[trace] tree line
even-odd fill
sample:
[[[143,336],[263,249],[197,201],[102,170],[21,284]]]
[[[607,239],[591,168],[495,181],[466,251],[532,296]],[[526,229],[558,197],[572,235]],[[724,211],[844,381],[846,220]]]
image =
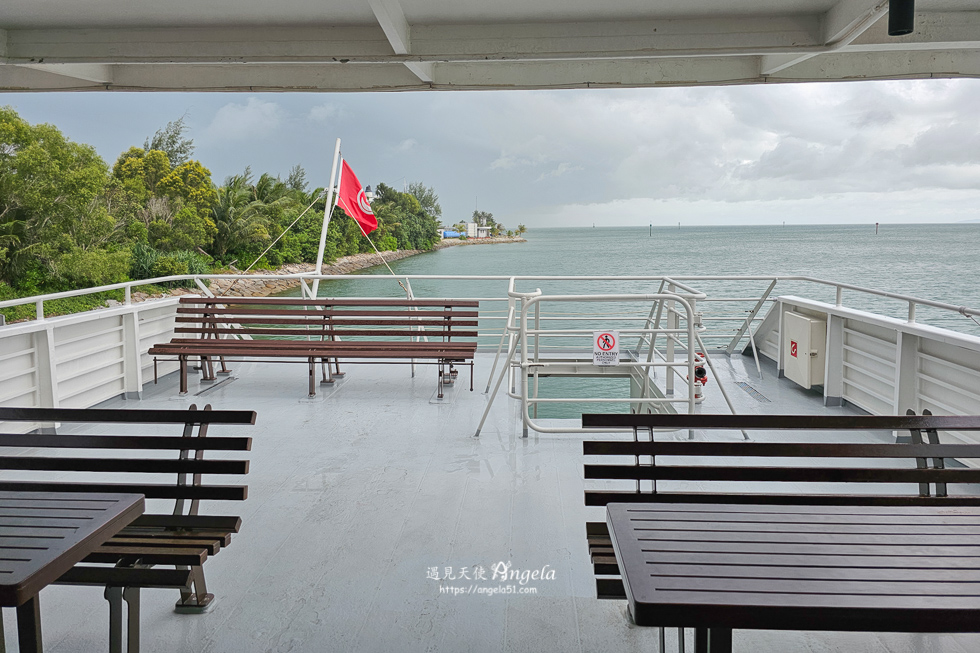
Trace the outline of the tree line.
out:
[[[51,124],[30,125],[10,107],[0,107],[0,299],[81,288],[160,276],[205,273],[234,266],[242,270],[258,257],[257,268],[270,269],[289,263],[315,262],[325,205],[325,189],[309,187],[303,167],[296,165],[285,179],[266,173],[257,175],[249,168],[216,186],[208,169],[192,158],[194,147],[183,118],[173,121],[144,142],[123,152],[111,167],[90,146],[71,141]],[[435,190],[417,181],[402,192],[378,183],[372,205],[380,226],[371,235],[379,250],[430,249],[438,242],[441,210]],[[324,261],[373,249],[355,222],[337,206],[328,229]]]

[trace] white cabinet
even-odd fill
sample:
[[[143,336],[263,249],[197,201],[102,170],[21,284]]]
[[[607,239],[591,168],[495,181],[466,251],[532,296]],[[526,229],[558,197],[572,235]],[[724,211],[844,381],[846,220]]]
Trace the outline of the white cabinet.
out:
[[[824,383],[825,355],[827,322],[791,311],[785,311],[783,321],[782,346],[782,358],[785,377],[807,389]]]

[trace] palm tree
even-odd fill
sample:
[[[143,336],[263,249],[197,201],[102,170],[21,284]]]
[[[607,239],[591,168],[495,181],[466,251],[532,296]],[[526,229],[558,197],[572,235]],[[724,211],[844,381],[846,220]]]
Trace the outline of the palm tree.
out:
[[[218,189],[218,200],[211,210],[217,233],[214,239],[213,246],[215,257],[220,260],[229,252],[256,240],[264,240],[268,238],[266,227],[266,218],[256,207],[253,201],[253,193],[248,184],[250,175],[246,174],[233,176],[226,180],[226,185]]]

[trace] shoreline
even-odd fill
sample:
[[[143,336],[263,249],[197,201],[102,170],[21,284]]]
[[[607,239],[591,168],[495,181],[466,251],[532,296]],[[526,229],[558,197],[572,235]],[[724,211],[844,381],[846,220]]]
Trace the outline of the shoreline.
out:
[[[298,280],[280,279],[276,280],[214,280],[209,283],[209,290],[216,295],[235,297],[261,297],[278,293],[300,285]],[[443,239],[434,246],[432,250],[399,250],[381,252],[386,262],[390,262],[429,252],[456,246],[504,244],[526,242],[525,238],[518,236],[511,237],[499,236],[489,238],[460,240],[456,238]],[[360,270],[383,265],[378,259],[378,253],[371,252],[352,255],[339,258],[331,264],[325,264],[320,268],[323,275],[345,275]],[[249,272],[249,275],[278,274],[296,274],[313,272],[315,267],[314,263],[297,263],[285,265],[273,271],[265,270]],[[133,301],[137,302],[164,297],[199,293],[199,289],[189,289],[177,288],[168,293],[151,295],[140,292],[133,293]]]

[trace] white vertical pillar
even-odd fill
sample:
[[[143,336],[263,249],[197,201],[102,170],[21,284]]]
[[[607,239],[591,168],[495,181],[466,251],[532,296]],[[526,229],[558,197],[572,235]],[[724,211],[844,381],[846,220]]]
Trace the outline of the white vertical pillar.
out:
[[[843,352],[844,318],[833,315],[828,315],[824,382],[824,402],[826,406],[842,406],[843,384]]]
[[[124,398],[129,399],[140,399],[142,387],[142,371],[139,328],[139,308],[133,307],[131,311],[123,315],[124,361]]]
[[[917,378],[919,337],[899,331],[897,334],[895,376],[894,414],[903,416],[909,407],[919,413],[920,409],[917,399]]]
[[[54,327],[50,327],[34,332],[33,336],[35,340],[35,350],[37,354],[37,378],[40,407],[48,407],[55,408],[60,406],[59,402],[54,341]]]

